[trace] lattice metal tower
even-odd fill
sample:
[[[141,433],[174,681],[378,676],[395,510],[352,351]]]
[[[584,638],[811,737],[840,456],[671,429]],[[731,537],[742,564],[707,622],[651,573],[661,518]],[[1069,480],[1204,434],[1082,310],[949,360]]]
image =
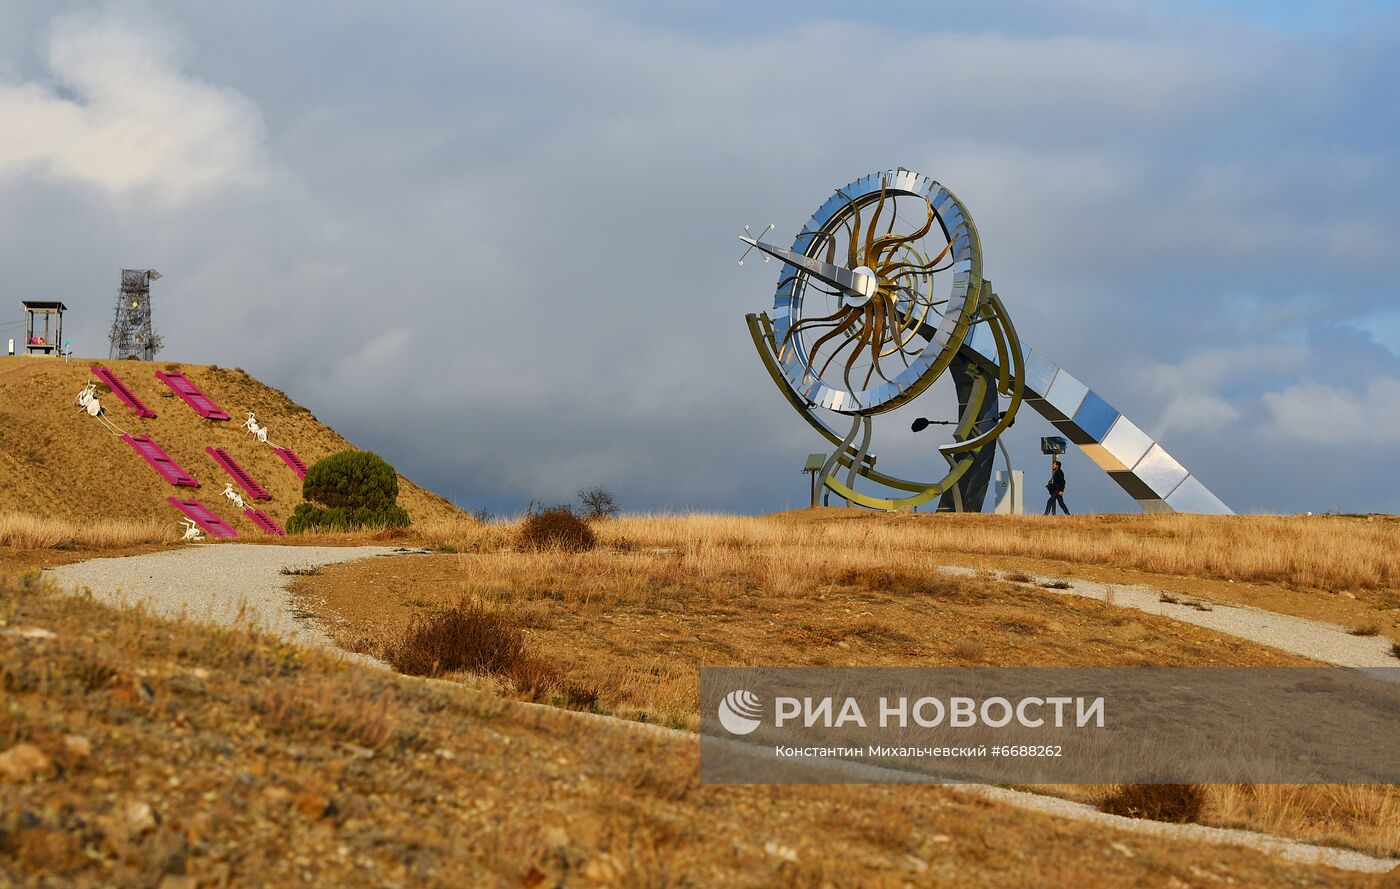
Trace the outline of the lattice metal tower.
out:
[[[152,360],[163,344],[161,337],[154,333],[152,326],[152,312],[150,298],[150,282],[160,278],[160,274],[154,270],[146,269],[134,270],[125,268],[121,272],[121,284],[114,323],[111,329],[109,358]]]

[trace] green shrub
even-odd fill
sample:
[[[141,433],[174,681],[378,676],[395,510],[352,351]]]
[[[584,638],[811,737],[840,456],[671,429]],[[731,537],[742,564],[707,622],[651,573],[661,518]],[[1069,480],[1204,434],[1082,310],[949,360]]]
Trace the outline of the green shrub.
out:
[[[303,485],[304,502],[297,506],[287,524],[289,533],[325,530],[343,531],[364,528],[406,527],[409,523],[408,513],[396,503],[398,492],[397,474],[391,466],[376,454],[365,451],[344,451],[321,459],[308,469]]]

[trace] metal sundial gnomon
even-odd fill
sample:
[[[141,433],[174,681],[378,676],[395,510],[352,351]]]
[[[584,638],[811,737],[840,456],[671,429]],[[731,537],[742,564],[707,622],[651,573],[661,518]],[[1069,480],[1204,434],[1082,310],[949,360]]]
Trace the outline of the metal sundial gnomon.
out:
[[[1022,397],[1022,353],[1014,328],[989,283],[982,278],[981,244],[969,212],[951,192],[927,176],[900,169],[866,175],[833,193],[785,248],[745,235],[741,241],[783,262],[771,314],[747,316],[751,333],[768,370],[794,407],[836,447],[820,473],[824,486],[849,502],[877,509],[911,508],[951,490],[971,467],[976,453],[991,445],[1013,420]],[[931,481],[908,481],[875,471],[870,446],[874,417],[912,401],[951,367],[959,377],[959,392],[967,391],[952,441],[938,449],[948,465],[942,478]],[[986,324],[995,340],[999,360],[992,369],[956,359],[973,326]],[[892,497],[875,496],[856,490],[857,477],[906,494]],[[839,436],[816,411],[821,410],[851,417],[850,430]],[[997,392],[1010,400],[1001,411]]]

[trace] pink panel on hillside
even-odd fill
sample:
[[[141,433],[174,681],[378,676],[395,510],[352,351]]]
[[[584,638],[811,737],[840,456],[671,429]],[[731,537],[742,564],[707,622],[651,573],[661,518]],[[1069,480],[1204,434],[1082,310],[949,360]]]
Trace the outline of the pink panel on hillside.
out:
[[[169,483],[179,486],[199,487],[199,482],[187,473],[148,436],[124,434],[120,436]]]
[[[225,412],[180,372],[166,372],[156,371],[155,376],[167,385],[199,415],[208,419],[225,421],[230,419],[229,415]]]
[[[214,537],[221,538],[236,538],[238,534],[237,530],[227,524],[197,499],[181,500],[176,497],[172,496],[167,498],[168,502],[175,506],[196,523],[207,533]]]
[[[271,500],[271,495],[260,485],[223,449],[210,446],[204,450],[255,500]]]
[[[297,474],[299,478],[304,480],[307,470],[305,463],[293,452],[289,449],[285,448],[277,448],[276,452],[281,459]]]
[[[110,388],[113,394],[136,413],[138,417],[149,418],[154,418],[158,415],[142,402],[112,370],[98,365],[91,366],[91,372]]]
[[[244,514],[252,521],[268,534],[278,536],[286,536],[286,531],[273,520],[265,512],[250,507],[244,510]]]

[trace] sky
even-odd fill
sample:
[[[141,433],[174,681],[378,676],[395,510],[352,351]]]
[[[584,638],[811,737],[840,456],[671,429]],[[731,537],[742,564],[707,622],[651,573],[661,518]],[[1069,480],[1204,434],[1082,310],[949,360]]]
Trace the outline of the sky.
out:
[[[0,2],[0,324],[19,319],[19,299],[62,298],[77,354],[105,356],[120,268],[158,268],[153,314],[170,360],[240,367],[286,392],[344,435],[465,508],[505,513],[603,484],[628,511],[717,510],[758,513],[806,504],[805,458],[823,444],[776,390],[752,349],[743,315],[770,307],[777,266],[737,262],[741,227],[774,224],[783,243],[836,188],[868,172],[902,165],[932,175],[962,198],[982,235],[985,268],[1024,339],[1106,396],[1238,512],[1400,511],[1400,173],[1400,7],[1370,3],[1036,2],[839,4],[610,2],[336,3]],[[890,470],[935,477],[937,431],[916,437],[902,414],[876,420],[876,446]],[[1078,452],[1065,460],[1071,508],[1132,513],[1138,507]],[[1048,473],[1037,440],[1055,430],[1026,410],[1006,440],[1033,493]],[[945,391],[911,408],[934,418],[951,414]]]

